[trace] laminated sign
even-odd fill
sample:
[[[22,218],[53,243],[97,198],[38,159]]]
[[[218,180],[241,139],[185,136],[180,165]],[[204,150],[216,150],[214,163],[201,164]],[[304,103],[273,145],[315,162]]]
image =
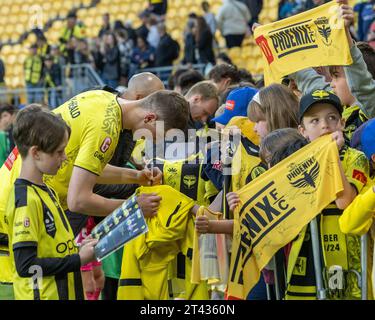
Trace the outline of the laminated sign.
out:
[[[232,251],[228,287],[228,297],[243,299],[259,280],[261,270],[265,267],[278,250],[293,240],[306,225],[329,204],[336,199],[338,193],[343,190],[342,182],[338,164],[339,158],[337,145],[329,134],[316,140],[284,160],[237,192],[241,202],[234,212],[234,227]]]
[[[137,203],[137,197],[134,195],[124,202],[121,207],[117,208],[113,213],[108,216],[99,224],[94,228],[91,234],[94,239],[100,239],[95,247],[95,257],[100,261],[115,251],[123,246],[128,242],[138,236],[147,232],[148,228],[142,212]]]
[[[339,6],[334,0],[316,8],[288,18],[256,28],[254,33],[255,41],[262,51],[263,57],[265,84],[268,85],[275,82],[280,84],[283,77],[306,68],[311,67],[338,65],[348,65],[352,64],[352,60],[343,20],[338,14],[339,10]]]

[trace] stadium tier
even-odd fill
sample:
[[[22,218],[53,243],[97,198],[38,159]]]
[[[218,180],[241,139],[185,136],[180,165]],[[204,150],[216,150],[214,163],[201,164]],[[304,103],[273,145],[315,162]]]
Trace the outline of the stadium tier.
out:
[[[6,69],[5,83],[9,89],[24,87],[23,65],[28,53],[28,47],[36,41],[36,36],[32,32],[25,37],[33,28],[37,27],[45,29],[45,35],[49,44],[57,44],[62,31],[66,23],[65,19],[69,11],[75,8],[79,8],[77,12],[78,19],[85,27],[85,33],[88,38],[94,38],[98,35],[102,22],[103,13],[109,13],[112,21],[132,22],[133,27],[138,27],[141,23],[137,15],[147,6],[147,1],[121,0],[104,0],[98,1],[84,0],[79,2],[70,0],[15,0],[10,2],[6,0],[0,0],[0,13],[2,17],[0,21],[0,42],[4,44],[0,55],[4,61]],[[175,0],[169,2],[166,24],[168,33],[183,46],[183,32],[189,13],[194,12],[198,14],[203,14],[200,0]],[[233,59],[233,62],[255,74],[261,74],[261,54],[252,38],[246,39],[242,48],[228,51],[229,56]],[[260,23],[268,23],[277,19],[279,0],[266,0],[260,15]],[[222,4],[222,0],[211,0],[210,4],[213,12],[216,13]],[[216,36],[220,48],[226,48],[224,39],[217,30]],[[219,49],[225,52],[226,49]],[[50,22],[50,27],[46,25]]]

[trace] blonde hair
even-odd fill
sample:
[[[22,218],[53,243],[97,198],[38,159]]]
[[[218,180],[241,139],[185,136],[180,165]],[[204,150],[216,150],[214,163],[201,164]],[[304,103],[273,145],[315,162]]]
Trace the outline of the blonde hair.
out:
[[[193,96],[196,95],[201,95],[203,100],[207,101],[208,100],[215,99],[219,102],[219,93],[217,87],[212,83],[208,81],[201,81],[193,86],[188,92],[186,95],[187,100],[188,99]]]
[[[262,121],[262,120],[267,122],[267,128],[269,133],[277,129],[286,128],[298,128],[298,106],[299,102],[298,99],[288,87],[278,84],[273,84],[264,88],[259,91],[259,103],[253,100],[249,103],[248,110],[248,116],[251,121],[255,122]]]

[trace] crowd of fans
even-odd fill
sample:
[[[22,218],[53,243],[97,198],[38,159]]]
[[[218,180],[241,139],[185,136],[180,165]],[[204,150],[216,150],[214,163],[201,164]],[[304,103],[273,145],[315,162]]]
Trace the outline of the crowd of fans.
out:
[[[89,220],[75,224],[87,214],[107,215],[120,204],[113,199],[126,199],[138,187],[133,185],[125,190],[126,183],[153,185],[154,172],[143,180],[137,179],[121,180],[126,174],[113,166],[135,167],[149,173],[145,148],[141,154],[142,161],[136,161],[138,146],[126,135],[139,129],[152,128],[157,119],[165,122],[167,129],[193,129],[202,135],[210,126],[219,132],[234,121],[242,131],[240,151],[243,157],[237,165],[241,174],[231,174],[231,185],[225,186],[222,162],[211,163],[213,154],[221,155],[213,140],[201,150],[207,161],[196,176],[184,175],[175,168],[175,178],[166,179],[172,185],[171,180],[189,182],[193,178],[209,186],[203,197],[204,205],[200,209],[222,212],[223,196],[227,199],[229,213],[233,214],[240,201],[238,191],[282,160],[314,140],[329,134],[337,146],[339,153],[335,152],[339,165],[343,189],[321,215],[319,236],[324,256],[331,259],[323,262],[326,267],[346,264],[344,289],[328,289],[329,299],[360,299],[360,285],[355,275],[360,271],[360,235],[367,233],[373,223],[375,151],[374,147],[375,113],[374,100],[375,50],[366,42],[355,42],[350,36],[349,27],[353,22],[353,14],[348,14],[344,19],[348,44],[353,64],[310,68],[289,74],[283,83],[265,86],[263,79],[256,79],[246,70],[237,68],[226,54],[219,50],[215,36],[217,28],[224,37],[228,48],[241,46],[262,6],[262,1],[247,1],[225,0],[216,17],[211,11],[207,2],[202,2],[203,17],[191,12],[184,33],[184,50],[168,33],[165,26],[166,2],[158,2],[139,14],[143,24],[135,31],[130,23],[112,22],[108,14],[103,15],[103,24],[96,39],[86,39],[84,26],[77,21],[76,13],[70,13],[58,45],[50,45],[42,33],[36,31],[39,40],[30,47],[30,54],[25,63],[25,78],[31,102],[41,100],[39,88],[59,88],[63,76],[73,77],[68,67],[63,75],[60,67],[86,63],[91,64],[107,86],[84,92],[54,111],[69,119],[72,129],[64,129],[61,139],[70,144],[67,148],[70,152],[64,161],[73,167],[67,190],[59,191],[69,199],[65,211],[75,236],[82,235],[88,230]],[[270,264],[264,268],[258,282],[248,293],[247,300],[270,300],[270,288],[280,292],[288,299],[317,299],[316,276],[312,270],[314,254],[310,246],[310,229],[305,229],[295,239],[280,250],[283,268],[282,273],[291,275],[285,282],[291,290],[276,288],[283,280],[278,279],[276,269]],[[126,292],[131,287],[147,288],[144,299],[180,299],[178,288],[158,291],[155,279],[129,278],[126,272],[135,270],[127,255],[134,254],[127,248],[112,260],[103,261],[103,271],[98,263],[102,282],[91,286],[92,274],[83,283],[87,299],[98,299],[101,290],[104,299],[127,299]],[[0,165],[13,148],[12,130],[17,108],[3,103],[0,108]],[[197,217],[193,226],[201,235],[206,233],[231,235],[235,232],[233,215],[221,220],[210,220],[203,215]],[[324,1],[282,1],[280,11],[285,17],[324,3]],[[161,80],[151,73],[141,71],[148,68],[170,66],[182,53],[182,63],[169,77],[166,92]],[[106,188],[96,185],[97,173],[91,169],[94,162],[103,167],[110,162]],[[208,287],[188,293],[191,283],[187,281],[183,299],[208,299]],[[118,104],[124,121],[117,121],[118,128],[109,131],[107,124],[116,126],[106,113]],[[367,15],[353,32],[356,40],[365,34],[364,23],[369,28],[374,23]],[[149,207],[140,205],[146,219],[156,215],[158,200],[153,199]],[[43,113],[42,106],[31,105],[20,112],[21,116],[28,113]],[[189,269],[189,250],[184,256],[184,277],[190,279]],[[362,13],[373,3],[369,1],[358,4],[355,9]],[[30,228],[30,220],[26,219],[20,222],[14,221],[14,227]],[[28,151],[20,156],[40,162],[39,156]],[[209,66],[203,73],[192,68],[196,62]],[[87,153],[87,157],[76,158],[79,148]],[[158,259],[164,254],[161,249],[154,254]],[[272,209],[256,204],[266,213]],[[332,251],[326,242],[337,243]],[[181,208],[180,203],[170,217],[175,215]],[[354,221],[354,217],[363,217],[361,223]],[[81,259],[83,268],[90,259]],[[92,152],[88,144],[101,151]],[[73,111],[80,108],[77,120]],[[13,259],[17,265],[21,260],[19,256]],[[82,274],[92,270],[81,268]],[[6,173],[10,170],[6,164],[3,169]],[[218,192],[228,187],[224,195]],[[22,282],[18,278],[14,288]],[[306,270],[300,273],[302,263]],[[105,136],[97,138],[95,132]],[[74,271],[80,270],[76,262]],[[179,187],[182,194],[188,191]],[[17,212],[18,207],[7,211]],[[198,204],[198,189],[195,200]],[[338,236],[345,240],[339,243]],[[42,171],[38,169],[42,182]],[[75,212],[83,213],[81,218]],[[121,86],[127,86],[123,92]]]

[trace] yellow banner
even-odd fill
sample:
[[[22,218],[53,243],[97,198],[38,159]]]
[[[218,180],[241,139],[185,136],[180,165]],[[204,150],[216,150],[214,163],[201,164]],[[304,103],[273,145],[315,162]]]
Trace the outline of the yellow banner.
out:
[[[337,65],[348,65],[352,64],[352,60],[344,26],[344,20],[338,16],[339,6],[334,0],[316,8],[282,20],[256,28],[254,34],[255,40],[262,51],[263,57],[265,84],[268,85],[275,82],[280,83],[283,77],[294,72],[310,67]]]
[[[242,204],[234,211],[235,218],[231,261],[228,288],[228,296],[234,298],[245,299],[248,293],[259,280],[261,270],[265,267],[277,251],[295,238],[302,229],[306,225],[330,203],[336,199],[337,194],[343,190],[342,182],[338,165],[339,157],[336,143],[332,140],[331,136],[325,136],[316,140],[283,161],[243,188],[238,193]]]

